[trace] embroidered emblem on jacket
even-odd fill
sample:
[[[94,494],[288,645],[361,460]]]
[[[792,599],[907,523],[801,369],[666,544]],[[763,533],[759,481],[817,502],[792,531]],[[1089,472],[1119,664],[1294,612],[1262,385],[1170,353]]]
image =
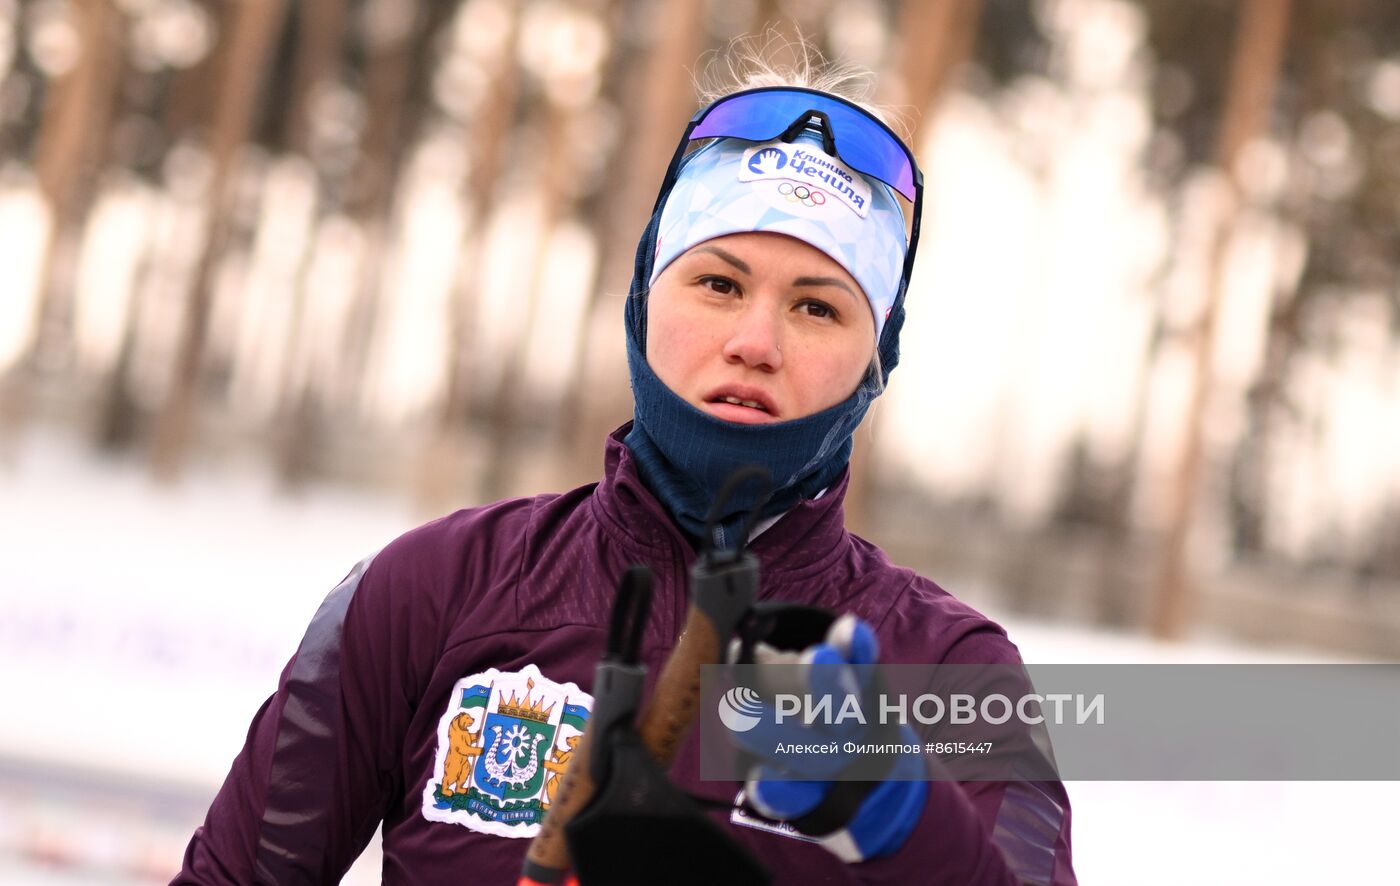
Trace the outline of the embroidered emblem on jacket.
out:
[[[591,713],[593,698],[572,683],[559,684],[544,677],[533,663],[514,673],[493,669],[458,680],[451,694],[451,703],[439,722],[437,759],[423,795],[423,813],[428,820],[460,824],[477,831],[508,837],[533,837],[554,798]]]

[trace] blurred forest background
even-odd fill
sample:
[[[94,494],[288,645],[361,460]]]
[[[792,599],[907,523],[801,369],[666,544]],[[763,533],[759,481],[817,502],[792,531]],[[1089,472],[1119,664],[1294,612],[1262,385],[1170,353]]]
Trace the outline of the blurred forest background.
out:
[[[407,491],[425,516],[502,496],[564,488],[597,479],[604,435],[630,416],[620,316],[635,244],[675,141],[696,104],[692,75],[741,33],[803,34],[831,58],[876,70],[875,99],[902,108],[927,177],[925,232],[898,372],[857,442],[851,524],[949,588],[997,588],[1007,610],[1180,635],[1193,626],[1392,657],[1400,641],[1400,6],[1390,0],[748,0],[300,0],[0,0],[0,467],[28,429],[62,427],[99,452],[146,460],[154,483],[177,483],[189,465],[257,451],[289,490],[331,481]]]
[[[1400,659],[1400,3],[1375,0],[0,0],[0,696],[0,879],[7,883],[165,883],[318,600],[350,564],[422,518],[503,496],[562,489],[598,479],[605,434],[630,417],[621,315],[637,238],[710,56],[741,33],[808,38],[830,58],[876,71],[871,98],[899,109],[927,177],[923,235],[897,372],[858,436],[847,515],[853,528],[1003,622],[1031,662]],[[1383,869],[1394,784],[1074,783],[1076,865],[1086,883],[1359,882]],[[379,882],[374,846],[345,882]]]

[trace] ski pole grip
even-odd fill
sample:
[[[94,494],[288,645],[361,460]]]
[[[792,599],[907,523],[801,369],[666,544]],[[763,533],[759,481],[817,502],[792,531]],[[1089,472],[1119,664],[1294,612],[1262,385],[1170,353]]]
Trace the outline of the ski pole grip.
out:
[[[691,568],[691,602],[680,638],[662,669],[655,688],[639,720],[638,731],[643,743],[660,766],[667,768],[673,760],[680,741],[690,729],[699,703],[701,666],[720,663],[722,652],[738,623],[754,602],[758,583],[758,560],[746,551],[736,557],[730,553],[703,556]]]
[[[643,745],[662,769],[670,766],[681,738],[688,732],[699,702],[701,666],[720,663],[722,650],[757,596],[758,560],[750,553],[720,552],[703,555],[691,568],[691,603],[681,635],[663,667],[652,694],[638,721],[637,730]],[[595,675],[594,694],[599,703],[575,750],[576,760],[590,761],[590,765],[570,765],[564,775],[559,792],[531,845],[517,886],[553,886],[564,883],[571,865],[563,829],[594,796],[596,779],[606,774],[593,772],[592,744],[604,738],[608,729],[622,717],[632,713],[641,690],[643,669],[604,661]]]
[[[595,770],[592,746],[620,721],[628,719],[634,714],[644,681],[645,671],[641,666],[604,661],[595,671],[594,692],[598,702],[574,752],[573,760],[564,773],[557,796],[541,823],[541,828],[532,841],[517,886],[553,886],[564,883],[570,867],[570,859],[564,833],[565,827],[594,795],[598,779],[607,774]]]

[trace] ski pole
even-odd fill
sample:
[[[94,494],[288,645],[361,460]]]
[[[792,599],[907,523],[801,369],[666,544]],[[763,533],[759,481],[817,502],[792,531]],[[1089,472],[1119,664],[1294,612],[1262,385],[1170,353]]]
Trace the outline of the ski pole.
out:
[[[756,598],[759,578],[758,560],[743,547],[767,495],[760,496],[742,529],[735,549],[716,550],[711,542],[718,513],[739,485],[750,479],[769,479],[766,470],[746,466],[730,476],[711,509],[706,546],[690,570],[691,596],[684,627],[658,678],[650,700],[637,725],[644,746],[663,770],[670,766],[681,738],[688,732],[699,702],[701,666],[720,663],[723,648]],[[589,766],[569,765],[555,801],[530,846],[518,886],[554,886],[565,883],[570,864],[563,828],[591,800],[596,788]],[[625,694],[631,694],[634,705],[644,671],[634,663],[632,671],[620,671],[610,652],[595,676],[594,694],[600,708],[610,693],[627,708]],[[574,759],[590,760],[593,741],[603,740],[606,729],[629,710],[599,710],[592,716],[576,749]],[[622,590],[618,609],[624,608]]]

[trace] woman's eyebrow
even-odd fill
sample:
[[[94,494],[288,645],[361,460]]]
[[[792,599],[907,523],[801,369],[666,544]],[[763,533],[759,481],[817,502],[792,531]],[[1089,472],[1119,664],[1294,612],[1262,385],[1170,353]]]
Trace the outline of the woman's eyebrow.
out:
[[[793,287],[820,286],[834,286],[844,290],[859,302],[859,297],[844,281],[834,277],[822,277],[804,276],[795,279],[792,284]]]
[[[748,264],[736,256],[716,246],[710,245],[704,245],[695,249],[694,252],[705,252],[714,254],[727,262],[745,274],[752,274],[752,269]]]

